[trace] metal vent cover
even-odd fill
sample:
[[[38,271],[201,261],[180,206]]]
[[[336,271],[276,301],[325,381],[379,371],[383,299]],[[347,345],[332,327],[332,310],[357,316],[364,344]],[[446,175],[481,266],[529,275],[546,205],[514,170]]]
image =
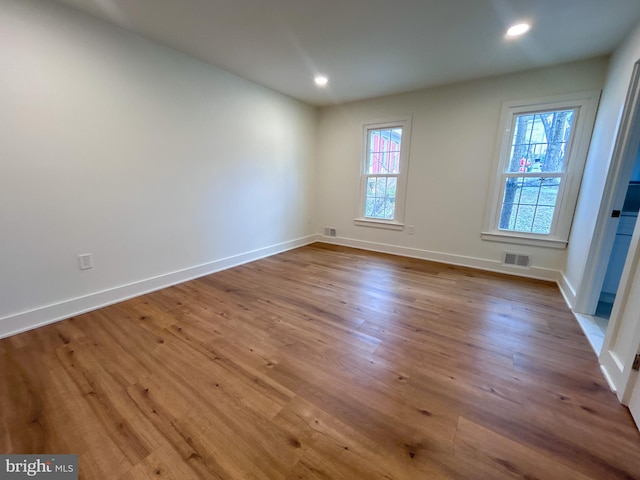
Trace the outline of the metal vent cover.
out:
[[[503,264],[527,268],[530,266],[531,258],[529,255],[512,253],[505,253],[504,260]]]

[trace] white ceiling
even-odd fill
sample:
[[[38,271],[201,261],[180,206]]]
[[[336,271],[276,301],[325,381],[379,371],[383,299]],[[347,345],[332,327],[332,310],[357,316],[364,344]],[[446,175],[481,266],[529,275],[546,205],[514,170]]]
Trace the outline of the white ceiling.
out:
[[[640,0],[274,0],[57,0],[163,44],[177,49],[230,72],[311,104],[324,105],[390,94],[458,81],[609,54],[640,20]],[[523,38],[507,40],[503,37],[506,27],[517,21],[529,21],[533,30]],[[320,72],[330,78],[329,86],[322,91],[313,84],[313,76]]]

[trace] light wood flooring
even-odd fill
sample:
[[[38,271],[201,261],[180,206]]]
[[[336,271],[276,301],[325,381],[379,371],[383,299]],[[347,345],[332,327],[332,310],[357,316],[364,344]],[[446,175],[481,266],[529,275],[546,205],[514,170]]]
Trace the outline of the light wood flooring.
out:
[[[492,479],[640,479],[640,436],[627,409],[619,404],[600,373],[596,358],[554,284],[322,244],[314,244],[127,301],[0,341],[0,453],[77,453],[81,479]]]

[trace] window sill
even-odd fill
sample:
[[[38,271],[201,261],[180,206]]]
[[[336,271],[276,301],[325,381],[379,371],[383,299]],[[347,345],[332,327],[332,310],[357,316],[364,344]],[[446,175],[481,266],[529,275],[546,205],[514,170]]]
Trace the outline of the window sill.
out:
[[[480,237],[484,240],[497,242],[517,244],[541,247],[560,249],[566,248],[568,241],[550,238],[534,237],[507,233],[503,232],[482,232]]]
[[[354,220],[355,225],[360,226],[379,228],[394,230],[404,230],[404,224],[398,222],[378,220],[372,219],[362,218],[358,218]]]

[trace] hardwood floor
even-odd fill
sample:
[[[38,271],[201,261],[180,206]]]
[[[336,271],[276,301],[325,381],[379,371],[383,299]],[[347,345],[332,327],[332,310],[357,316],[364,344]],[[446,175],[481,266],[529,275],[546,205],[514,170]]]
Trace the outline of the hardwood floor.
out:
[[[640,437],[626,408],[619,405],[600,373],[597,360],[554,284],[321,244],[314,244],[157,292],[0,341],[0,453],[78,453],[81,478],[86,479],[530,479],[640,479]]]

